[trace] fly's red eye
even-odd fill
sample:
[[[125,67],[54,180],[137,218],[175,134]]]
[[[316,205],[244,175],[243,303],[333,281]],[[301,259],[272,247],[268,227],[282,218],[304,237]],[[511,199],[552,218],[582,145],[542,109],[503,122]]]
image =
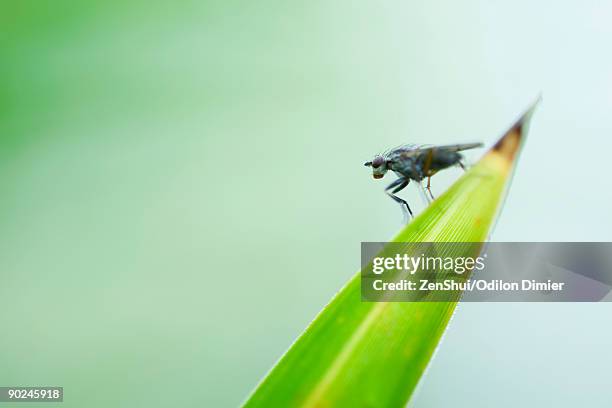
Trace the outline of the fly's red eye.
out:
[[[384,164],[384,160],[383,157],[379,156],[372,161],[372,166],[373,168],[377,168]]]

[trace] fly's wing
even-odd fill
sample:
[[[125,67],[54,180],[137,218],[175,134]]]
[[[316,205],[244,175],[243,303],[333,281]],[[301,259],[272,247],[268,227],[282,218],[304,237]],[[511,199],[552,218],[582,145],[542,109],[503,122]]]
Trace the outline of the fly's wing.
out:
[[[456,144],[452,145],[436,146],[434,147],[435,149],[453,152],[455,152],[472,149],[474,148],[478,148],[483,146],[483,143],[466,143],[464,144]]]
[[[410,145],[409,144],[410,148],[406,148],[398,152],[401,158],[408,158],[415,157],[419,156],[423,154],[428,154],[432,153],[436,151],[455,152],[476,148],[484,146],[482,143],[467,143],[465,144],[458,144],[437,146],[427,145]]]

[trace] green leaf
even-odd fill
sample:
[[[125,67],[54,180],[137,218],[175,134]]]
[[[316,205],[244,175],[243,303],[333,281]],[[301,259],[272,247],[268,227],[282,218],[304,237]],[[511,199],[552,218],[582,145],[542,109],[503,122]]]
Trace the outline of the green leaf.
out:
[[[386,407],[405,406],[432,356],[456,306],[456,302],[384,302],[370,303],[361,301],[359,272],[348,283],[323,310],[262,381],[244,405],[248,407],[360,407]],[[513,125],[487,153],[448,190],[402,230],[395,238],[394,242],[481,242],[486,241],[503,201],[519,151],[525,139],[528,121],[535,105]]]

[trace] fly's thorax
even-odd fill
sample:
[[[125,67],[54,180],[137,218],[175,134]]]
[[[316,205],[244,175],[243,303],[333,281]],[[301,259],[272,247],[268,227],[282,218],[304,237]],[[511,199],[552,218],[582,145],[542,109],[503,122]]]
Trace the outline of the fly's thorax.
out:
[[[399,176],[403,176],[403,177],[416,180],[421,178],[423,178],[419,176],[421,171],[419,163],[411,158],[404,158],[403,160],[393,161],[389,163],[389,168],[393,171]]]

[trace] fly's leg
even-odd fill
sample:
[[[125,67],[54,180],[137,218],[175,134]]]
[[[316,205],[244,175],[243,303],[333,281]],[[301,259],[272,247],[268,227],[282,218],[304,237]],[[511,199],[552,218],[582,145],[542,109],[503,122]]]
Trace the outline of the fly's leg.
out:
[[[417,167],[416,161],[412,161],[412,171],[413,173],[417,178],[414,179],[417,184],[419,192],[420,192],[421,196],[424,200],[424,202],[426,206],[430,204],[431,202],[430,198],[427,195],[423,187],[422,182],[422,177],[424,173],[420,166]],[[429,162],[425,165],[429,166]],[[429,159],[431,159],[431,155],[430,154]]]
[[[420,194],[423,199],[426,206],[430,204],[431,204],[432,200],[430,198],[427,194],[423,185],[423,181],[421,180],[416,180],[418,188]]]
[[[388,186],[385,189],[386,194],[390,197],[395,201],[400,204],[403,212],[406,216],[406,209],[408,213],[409,213],[410,217],[414,217],[412,212],[407,202],[399,197],[394,195],[406,187],[409,183],[409,179],[403,178],[399,178],[394,181]],[[388,191],[391,190],[391,192]]]
[[[430,196],[432,200],[435,200],[435,198],[432,193],[431,188],[430,182],[431,178],[431,176],[429,176],[427,182],[426,190],[428,191]]]
[[[463,162],[459,161],[458,162],[459,168],[460,166],[463,171],[467,171],[466,167]]]

